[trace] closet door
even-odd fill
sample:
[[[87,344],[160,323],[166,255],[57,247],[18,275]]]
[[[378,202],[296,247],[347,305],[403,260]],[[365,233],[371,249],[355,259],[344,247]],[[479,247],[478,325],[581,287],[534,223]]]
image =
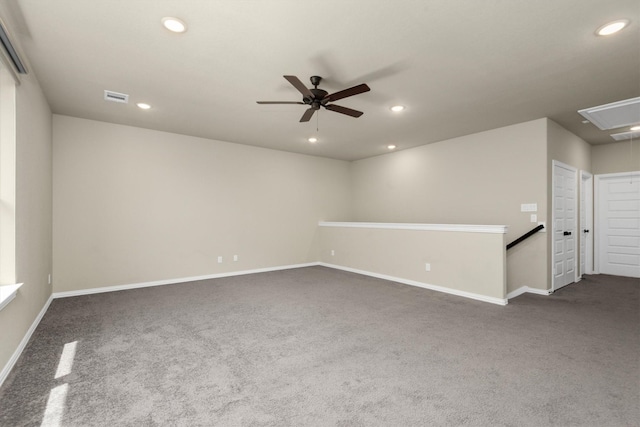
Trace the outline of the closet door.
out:
[[[597,247],[599,273],[640,278],[640,172],[619,174],[602,175],[596,176],[597,186],[597,212],[598,218]]]

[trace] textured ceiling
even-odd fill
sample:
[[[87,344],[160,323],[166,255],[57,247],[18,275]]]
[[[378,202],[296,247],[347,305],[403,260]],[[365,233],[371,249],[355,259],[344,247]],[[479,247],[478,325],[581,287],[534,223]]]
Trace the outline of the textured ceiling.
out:
[[[351,161],[384,153],[391,142],[402,149],[547,116],[592,144],[613,142],[608,132],[599,131],[593,124],[584,124],[576,110],[640,96],[640,3],[636,0],[404,0],[400,1],[326,0],[319,2],[296,0],[55,0],[5,0],[5,17],[32,70],[36,74],[54,113]],[[365,82],[372,91],[336,103],[365,112],[357,119],[324,110],[307,124],[298,122],[306,107],[298,105],[257,105],[256,100],[300,100],[300,94],[281,77],[286,74],[296,75],[306,84],[311,74],[324,77],[320,87],[331,92]],[[629,18],[632,25],[613,37],[595,37],[595,29],[608,21]],[[167,32],[159,23],[164,16],[177,16],[188,23],[188,32],[178,35]],[[130,105],[104,102],[104,89],[130,94]],[[388,111],[394,103],[408,106],[400,115]],[[141,101],[154,106],[145,112],[134,106]],[[310,135],[320,138],[315,146],[305,142]]]

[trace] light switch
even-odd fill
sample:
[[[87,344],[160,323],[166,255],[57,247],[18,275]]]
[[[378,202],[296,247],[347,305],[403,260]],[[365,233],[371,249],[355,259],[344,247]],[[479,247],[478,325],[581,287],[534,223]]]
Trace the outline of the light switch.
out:
[[[532,223],[536,223],[537,221],[537,215],[535,214],[531,214],[530,216],[530,220]]]

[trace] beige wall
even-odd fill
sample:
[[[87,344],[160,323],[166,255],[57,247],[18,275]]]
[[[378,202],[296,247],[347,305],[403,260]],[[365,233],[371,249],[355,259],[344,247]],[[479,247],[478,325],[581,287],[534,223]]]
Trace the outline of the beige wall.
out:
[[[640,171],[640,141],[634,140],[632,146],[630,141],[617,142],[603,145],[596,145],[591,147],[592,163],[592,171],[594,175],[599,174],[618,173],[634,171]]]
[[[334,227],[321,227],[320,232],[321,251],[320,258],[323,263],[411,281],[426,285],[445,288],[450,292],[460,291],[472,297],[498,303],[505,301],[506,293],[504,234],[450,231]],[[431,271],[426,271],[425,263],[430,263]]]
[[[15,281],[24,283],[17,295],[0,313],[0,328],[1,332],[0,347],[0,368],[5,366],[50,296],[52,287],[48,285],[48,276],[52,268],[52,186],[51,112],[33,74],[22,77],[22,84],[16,88],[16,137],[17,141],[16,158],[16,226]]]
[[[546,221],[547,203],[546,161],[547,119],[533,121],[440,142],[354,162],[352,166],[352,182],[354,194],[354,221],[374,222],[455,223],[505,225],[509,227],[506,239],[509,243],[538,224],[530,222],[530,213],[520,211],[521,203],[538,203],[538,221]],[[547,262],[546,235],[540,233],[507,253],[508,292],[524,286],[547,290]]]
[[[318,220],[342,220],[350,216],[349,163],[138,128],[54,115],[54,291],[59,292],[289,265],[317,261],[315,241]],[[237,262],[232,261],[233,254],[240,256]],[[217,262],[217,256],[223,256],[223,264]]]
[[[551,161],[556,160],[572,166],[579,170],[591,172],[591,146],[579,137],[565,129],[563,127],[551,120],[547,120],[548,124],[547,132],[548,148],[548,159],[547,166],[549,182],[549,195],[551,188]]]

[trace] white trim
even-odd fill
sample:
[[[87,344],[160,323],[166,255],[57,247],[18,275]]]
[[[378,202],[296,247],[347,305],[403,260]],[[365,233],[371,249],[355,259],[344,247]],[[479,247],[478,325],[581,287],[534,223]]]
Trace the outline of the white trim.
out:
[[[594,269],[593,265],[594,244],[594,224],[593,220],[594,208],[594,182],[593,175],[586,171],[580,170],[580,189],[579,193],[580,197],[580,212],[584,201],[585,205],[585,225],[579,220],[579,234],[581,242],[585,235],[582,230],[588,229],[589,233],[585,240],[585,261],[584,259],[585,272],[579,271],[579,277],[581,278],[583,274],[592,274]],[[587,191],[587,196],[583,201],[583,192]],[[582,265],[583,261],[580,257],[580,265]],[[585,181],[587,185],[585,188]]]
[[[322,227],[368,228],[379,229],[423,230],[421,231],[443,231],[466,232],[485,233],[506,234],[508,226],[504,225],[480,225],[458,224],[430,224],[408,223],[381,223],[359,222],[332,222],[320,221],[318,225]]]
[[[546,290],[528,287],[527,288],[527,292],[539,295],[548,296],[552,294],[554,292],[551,290]]]
[[[321,262],[317,264],[326,267],[350,272],[386,280],[436,291],[472,299],[504,306],[508,303],[507,299],[497,298],[469,292],[457,290],[440,286],[420,282],[372,272]]]
[[[15,297],[19,288],[24,284],[20,283],[19,284],[5,285],[0,285],[0,310],[7,306]]]
[[[553,293],[549,290],[545,290],[534,288],[532,288],[527,286],[523,286],[507,294],[507,300],[517,297],[525,293],[530,293],[534,294],[547,296]]]
[[[2,385],[10,373],[29,341],[33,333],[37,327],[45,313],[46,313],[53,298],[53,296],[51,295],[33,322],[18,346],[0,373],[0,387]]]
[[[597,178],[602,178],[606,179],[613,178],[621,178],[633,176],[637,175],[640,176],[640,171],[631,171],[627,172],[614,173],[604,174],[599,174],[594,176]]]
[[[53,293],[53,298],[63,298],[100,293],[113,292],[125,290],[149,287],[175,284],[196,281],[236,276],[243,275],[275,271],[315,266],[320,264],[316,262],[309,263],[262,268],[258,269],[229,272],[206,275],[147,282],[111,286]]]
[[[468,298],[500,305],[507,305],[507,299],[496,298],[483,295],[444,287],[386,275],[322,262],[313,262],[301,264],[273,267],[258,269],[232,272],[165,280],[104,287],[53,293],[52,298],[62,298],[86,295],[100,293],[113,292],[148,287],[168,285],[196,281],[220,278],[275,271],[316,266],[322,266],[378,278],[401,283]]]
[[[508,301],[509,300],[513,298],[517,297],[525,293],[527,293],[528,288],[527,286],[523,286],[511,292],[507,293],[506,297]]]
[[[599,205],[599,201],[600,193],[599,195],[600,179],[601,175],[594,175],[594,195],[593,199],[594,207],[594,214],[593,219],[594,225],[598,223],[598,232],[599,230],[599,222],[600,218]],[[600,274],[599,244],[600,246],[599,238],[598,233],[594,233],[594,241],[593,270],[593,274]]]

